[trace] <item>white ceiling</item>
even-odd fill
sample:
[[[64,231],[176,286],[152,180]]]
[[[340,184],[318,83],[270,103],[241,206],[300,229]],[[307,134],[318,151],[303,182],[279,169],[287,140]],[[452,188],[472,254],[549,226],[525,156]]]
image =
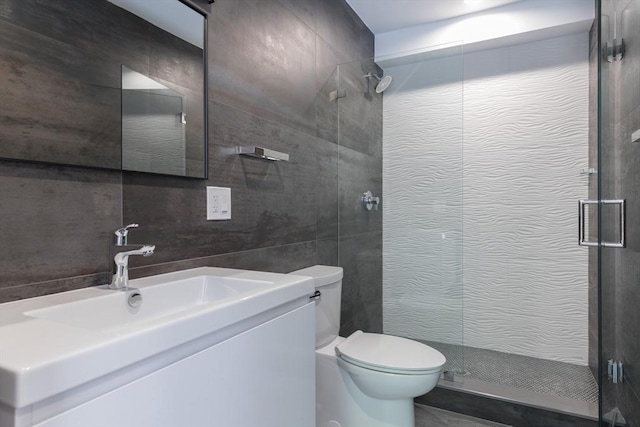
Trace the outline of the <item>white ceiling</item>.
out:
[[[107,0],[112,3],[142,18],[160,28],[202,49],[204,48],[204,19],[202,15],[179,1],[173,0]]]
[[[377,34],[427,23],[451,18],[524,0],[347,0],[348,3],[374,34]]]

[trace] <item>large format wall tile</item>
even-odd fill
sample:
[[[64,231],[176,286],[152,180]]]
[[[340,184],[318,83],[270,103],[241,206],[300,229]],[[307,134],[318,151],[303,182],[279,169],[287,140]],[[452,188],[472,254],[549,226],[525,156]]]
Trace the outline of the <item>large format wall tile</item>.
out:
[[[465,344],[473,346],[586,365],[588,336],[588,286],[587,251],[575,243],[575,214],[576,200],[588,197],[589,178],[579,172],[588,167],[588,40],[586,33],[508,48],[508,74],[475,78],[474,60],[483,53],[466,55],[465,95],[464,190],[464,231]]]
[[[318,90],[316,101],[316,133],[319,138],[338,143],[338,136],[339,122],[338,117],[339,103],[332,95],[339,85],[339,80],[338,65],[340,64],[340,60],[336,51],[321,38],[317,35],[316,40],[316,82]]]
[[[339,103],[328,96],[338,87],[338,65],[373,57],[373,35],[343,0],[216,0],[209,19],[208,98],[208,180],[198,180],[130,172],[109,172],[19,163],[2,162],[2,218],[9,218],[13,229],[4,236],[0,293],[0,302],[104,283],[110,279],[113,231],[121,225],[136,222],[141,226],[130,233],[130,242],[156,244],[156,253],[149,258],[131,257],[131,278],[201,266],[217,266],[287,272],[316,264],[345,265],[345,330],[381,331],[381,212],[369,215],[360,206],[361,193],[367,189],[381,193],[381,96],[369,97],[364,89],[362,75],[373,67],[371,60],[343,75],[360,85],[340,112],[346,146],[339,147]],[[104,63],[112,60],[111,53],[101,53],[100,43],[139,51],[127,59],[129,66],[144,72],[150,67],[167,71],[166,64],[149,62],[147,41],[134,37],[140,24],[129,20],[114,22],[122,34],[132,33],[130,44],[92,25],[97,15],[107,16],[114,6],[102,0],[39,3],[7,0],[0,9],[0,18],[5,24],[19,18],[29,39],[60,40],[64,48],[60,57],[108,71],[100,62],[73,52],[95,52]],[[208,185],[232,188],[232,221],[205,221],[206,189]],[[235,155],[235,146],[258,145],[289,153],[290,162],[272,163]],[[69,7],[73,7],[72,27],[65,27],[50,17]],[[46,77],[53,80],[56,63],[53,59],[40,68],[51,68]],[[47,94],[39,93],[36,102],[38,108],[47,105]],[[343,197],[343,218],[338,218],[339,198]],[[342,234],[346,237],[339,241],[339,221],[343,222]],[[109,122],[102,115],[96,129]],[[10,25],[2,25],[2,31],[13,31]],[[84,30],[85,37],[77,37],[78,28]],[[88,82],[107,87],[110,83]]]
[[[0,287],[4,288],[52,280],[103,274],[109,270],[109,247],[112,231],[120,224],[121,194],[121,178],[119,172],[57,166],[39,165],[8,161],[0,161],[0,201],[0,216],[2,220],[2,243],[0,247]],[[46,286],[39,286],[41,293],[50,293]],[[87,277],[87,281],[95,285],[93,277]]]
[[[616,123],[624,120],[640,103],[640,59],[640,2],[633,0],[625,4],[619,1],[616,3],[618,24],[616,30],[620,32],[616,36],[623,39],[625,43],[625,54],[623,62],[620,66],[620,73],[619,77],[614,83],[619,86],[617,90],[619,94],[617,108]]]
[[[380,261],[382,243],[381,232],[373,232],[340,237],[339,262],[344,271],[342,294],[341,319],[340,336],[347,336],[358,330],[382,333],[382,265]]]
[[[280,246],[243,251],[190,259],[146,266],[134,267],[130,269],[130,278],[136,278],[194,268],[211,266],[217,267],[288,273],[316,263],[316,243],[312,241]]]
[[[315,54],[316,33],[281,3],[247,0],[222,0],[215,3],[210,20],[209,47],[209,97],[214,100],[315,134],[315,102],[316,96]]]
[[[316,22],[318,35],[321,37],[335,49],[339,51],[346,60],[344,62],[368,58],[372,58],[374,50],[374,39],[370,31],[345,1],[341,0],[324,0],[317,3],[318,9],[317,21]]]
[[[0,132],[0,156],[7,158],[28,159],[45,162],[105,167],[119,169],[121,164],[120,133],[120,75],[121,65],[69,45],[3,21],[0,27],[0,76],[4,82],[0,91],[0,96],[4,105],[0,117],[2,128]]]
[[[364,207],[362,200],[363,195],[366,191],[370,191],[374,197],[380,197],[381,206],[385,205],[386,201],[382,194],[382,166],[379,158],[365,154],[340,146],[339,151],[339,228],[340,236],[345,236],[359,234],[367,232],[380,232],[382,227],[382,209],[368,211]]]
[[[382,154],[382,146],[380,142],[382,138],[382,104],[383,94],[376,93],[375,88],[378,82],[375,78],[364,78],[369,73],[383,75],[372,59],[368,58],[343,64],[338,67],[339,89],[346,94],[345,98],[340,98],[338,112],[339,134],[339,145],[380,158]]]
[[[316,27],[318,11],[318,2],[315,0],[278,0],[284,7],[288,9],[294,14],[311,29],[316,33]]]
[[[19,23],[23,28],[89,53],[102,56],[108,60],[127,64],[141,72],[147,71],[149,62],[149,40],[146,22],[133,14],[123,13],[121,8],[107,1],[101,0],[72,0],[43,2],[36,0],[4,0],[0,10],[0,21]]]
[[[210,101],[210,169],[208,181],[190,181],[168,177],[153,177],[137,174],[125,174],[124,201],[124,222],[137,222],[146,226],[136,231],[136,238],[159,246],[154,257],[136,262],[148,264],[286,244],[323,238],[335,236],[337,224],[335,203],[337,188],[336,166],[337,148],[334,144],[316,138],[305,133],[270,122],[245,112]],[[228,221],[207,221],[205,214],[205,185],[223,186],[232,188],[232,219]],[[276,150],[291,153],[290,162],[270,162],[239,156],[234,151],[236,146],[255,145],[261,144]]]

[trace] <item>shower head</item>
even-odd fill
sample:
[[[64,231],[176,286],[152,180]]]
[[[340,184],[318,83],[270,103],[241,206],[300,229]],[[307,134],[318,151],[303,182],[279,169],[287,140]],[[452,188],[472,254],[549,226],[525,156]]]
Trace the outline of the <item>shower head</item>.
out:
[[[378,83],[375,88],[376,92],[377,93],[381,93],[388,88],[392,81],[392,77],[388,75],[383,77],[382,78],[377,75],[370,72],[362,77],[367,78],[372,78],[372,77],[378,80]]]
[[[382,77],[379,82],[375,89],[377,93],[381,93],[388,88],[392,81],[392,77],[388,75],[383,77]]]

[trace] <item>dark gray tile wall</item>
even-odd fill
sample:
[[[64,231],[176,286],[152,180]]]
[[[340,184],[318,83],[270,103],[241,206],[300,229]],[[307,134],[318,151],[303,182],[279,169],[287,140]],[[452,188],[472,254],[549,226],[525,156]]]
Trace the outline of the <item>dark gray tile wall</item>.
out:
[[[350,61],[338,67],[338,80],[340,89],[345,91],[346,96],[339,99],[338,120],[339,159],[338,164],[339,183],[338,187],[339,203],[339,263],[344,269],[341,335],[346,336],[359,329],[370,332],[382,332],[382,209],[369,211],[364,209],[362,198],[364,192],[369,191],[375,196],[379,196],[384,204],[382,190],[382,95],[375,92],[375,83],[363,77],[367,72],[382,74],[371,59]]]
[[[2,217],[0,251],[0,300],[4,301],[53,292],[79,287],[84,280],[87,286],[106,279],[105,273],[109,270],[108,252],[111,230],[119,226],[122,200],[121,193],[121,177],[120,172],[4,161],[0,165],[0,219]],[[53,280],[50,288],[46,283]]]
[[[201,266],[219,266],[287,272],[318,263],[345,266],[344,329],[381,330],[381,214],[367,216],[358,204],[362,191],[381,191],[381,97],[365,97],[361,87],[359,97],[353,96],[340,115],[353,131],[348,147],[339,148],[339,104],[328,97],[338,84],[337,64],[373,57],[373,36],[343,0],[216,0],[209,21],[208,101],[209,161],[208,180],[201,180],[0,160],[0,209],[2,241],[0,245],[0,302],[106,283],[110,275],[112,231],[121,225],[136,222],[141,226],[130,233],[130,243],[149,243],[158,246],[152,258],[131,258],[131,278]],[[205,221],[205,186],[232,187],[232,221]],[[236,156],[232,149],[242,145],[259,145],[290,153],[291,162],[272,163]],[[47,25],[47,15],[17,8],[19,13],[33,13],[34,25]],[[91,46],[93,34],[89,40],[68,40],[69,46]],[[369,116],[360,124],[358,102]],[[55,1],[45,7],[57,7]]]
[[[627,200],[627,247],[623,249],[602,248],[600,260],[601,266],[601,294],[603,364],[610,358],[622,361],[625,366],[625,383],[613,384],[603,377],[604,413],[617,406],[630,426],[640,426],[640,321],[638,306],[640,295],[640,218],[637,214],[640,210],[640,143],[631,143],[631,133],[640,128],[640,2],[633,0],[603,0],[602,5],[603,20],[602,24],[603,40],[612,39],[614,26],[625,42],[626,50],[624,58],[620,61],[602,63],[602,100],[600,170],[599,169],[602,198],[622,198]],[[613,238],[617,222],[614,212],[603,214],[603,233],[605,238]]]

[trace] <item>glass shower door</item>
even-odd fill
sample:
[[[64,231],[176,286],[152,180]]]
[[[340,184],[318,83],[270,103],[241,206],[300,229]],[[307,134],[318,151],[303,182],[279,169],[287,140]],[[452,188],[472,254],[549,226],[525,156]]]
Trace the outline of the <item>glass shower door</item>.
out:
[[[600,23],[598,157],[598,238],[597,253],[598,257],[599,307],[600,322],[599,339],[600,354],[599,367],[601,398],[601,425],[608,426],[625,419],[628,426],[640,425],[640,378],[634,378],[632,366],[640,366],[640,311],[638,307],[640,298],[640,207],[640,0],[603,0],[598,2],[598,19]]]

